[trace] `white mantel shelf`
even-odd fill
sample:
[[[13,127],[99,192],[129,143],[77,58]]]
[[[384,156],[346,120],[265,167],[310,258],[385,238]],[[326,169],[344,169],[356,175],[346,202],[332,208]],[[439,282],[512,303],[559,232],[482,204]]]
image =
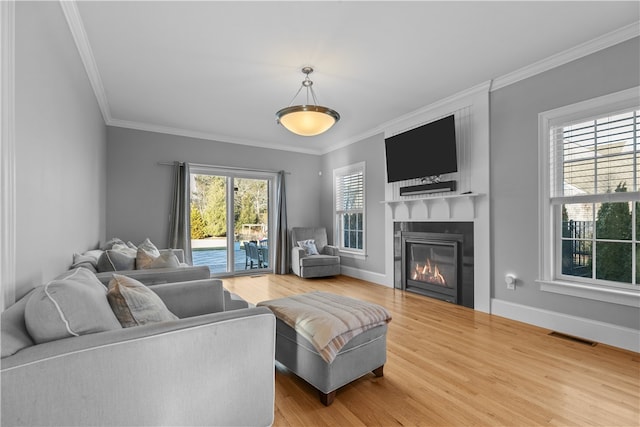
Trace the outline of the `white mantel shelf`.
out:
[[[406,206],[409,214],[409,218],[411,218],[411,206],[414,204],[421,203],[425,206],[427,214],[427,218],[431,218],[431,208],[434,203],[445,203],[447,207],[448,218],[451,218],[451,203],[456,200],[465,199],[469,200],[471,202],[473,210],[473,216],[475,219],[475,201],[477,197],[484,196],[482,193],[468,193],[464,194],[448,194],[444,195],[440,194],[414,198],[408,199],[386,200],[379,203],[387,204],[391,209],[392,219],[395,219],[397,206],[402,205]]]

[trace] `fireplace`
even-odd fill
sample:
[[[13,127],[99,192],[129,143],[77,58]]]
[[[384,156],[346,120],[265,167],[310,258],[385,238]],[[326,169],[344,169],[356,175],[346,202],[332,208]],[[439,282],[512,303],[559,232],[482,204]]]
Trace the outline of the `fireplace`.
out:
[[[472,308],[474,303],[473,264],[473,222],[395,222],[394,227],[394,275],[395,287],[401,289]]]
[[[460,267],[459,260],[460,244],[462,240],[462,235],[431,233],[407,232],[402,234],[402,280],[405,290],[417,292],[457,304],[459,283],[458,279]]]

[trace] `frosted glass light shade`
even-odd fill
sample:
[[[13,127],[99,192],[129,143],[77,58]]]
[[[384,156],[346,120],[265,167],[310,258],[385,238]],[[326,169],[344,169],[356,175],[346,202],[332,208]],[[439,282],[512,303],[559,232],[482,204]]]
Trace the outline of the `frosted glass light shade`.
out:
[[[327,107],[312,105],[299,105],[289,107],[282,109],[276,113],[278,120],[285,128],[294,133],[303,136],[314,136],[323,133],[329,129],[340,119],[340,115],[335,111]]]

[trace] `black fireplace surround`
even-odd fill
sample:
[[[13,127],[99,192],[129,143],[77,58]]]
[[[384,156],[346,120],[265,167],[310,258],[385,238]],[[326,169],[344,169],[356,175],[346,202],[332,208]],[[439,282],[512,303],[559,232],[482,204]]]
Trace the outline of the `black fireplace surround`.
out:
[[[474,259],[473,222],[394,222],[394,287],[416,293],[472,308],[474,307]]]

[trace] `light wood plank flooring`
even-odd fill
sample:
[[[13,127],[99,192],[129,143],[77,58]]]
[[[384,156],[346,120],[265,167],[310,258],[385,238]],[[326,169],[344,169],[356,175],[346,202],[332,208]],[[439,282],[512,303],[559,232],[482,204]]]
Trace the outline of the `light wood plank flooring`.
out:
[[[370,374],[338,390],[334,403],[328,407],[323,406],[313,388],[279,365],[276,370],[275,426],[518,426],[640,426],[640,355],[601,344],[592,346],[548,335],[551,331],[410,293],[343,276],[324,279],[303,280],[293,275],[266,275],[224,278],[224,286],[252,303],[317,290],[350,296],[382,305],[390,311],[393,317],[388,329],[387,360],[382,378]]]

